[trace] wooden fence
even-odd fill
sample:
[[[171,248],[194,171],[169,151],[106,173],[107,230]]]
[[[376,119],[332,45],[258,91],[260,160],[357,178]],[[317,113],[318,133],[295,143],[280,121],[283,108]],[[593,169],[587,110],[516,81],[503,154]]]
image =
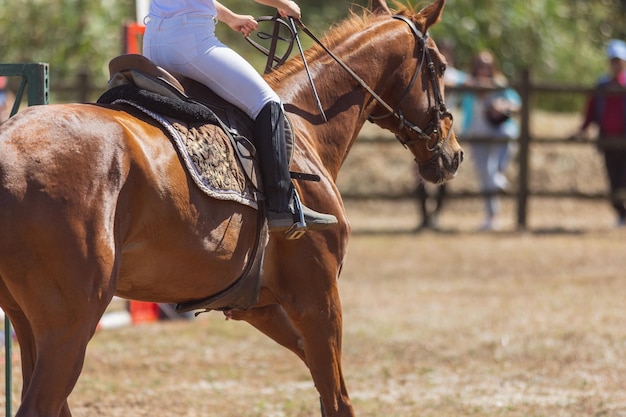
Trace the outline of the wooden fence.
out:
[[[520,95],[522,102],[521,110],[519,115],[520,129],[520,135],[516,142],[518,143],[518,152],[516,160],[518,175],[518,182],[515,192],[504,195],[515,199],[517,208],[516,219],[518,228],[523,229],[527,228],[529,198],[534,197],[572,198],[581,199],[608,199],[615,197],[606,192],[585,193],[574,190],[562,191],[550,191],[532,190],[529,183],[530,171],[529,163],[532,146],[563,144],[570,146],[593,146],[600,145],[626,147],[626,141],[619,141],[602,139],[592,142],[588,140],[550,137],[542,137],[532,136],[530,128],[532,101],[535,94],[547,94],[551,95],[568,94],[575,94],[581,96],[586,96],[594,92],[601,94],[614,93],[621,93],[626,94],[626,89],[614,90],[599,92],[592,88],[573,85],[557,85],[532,82],[529,71],[524,71],[518,83],[512,85]],[[95,95],[102,91],[103,86],[94,86],[86,73],[78,73],[74,85],[52,87],[51,91],[63,96],[67,100],[87,101],[93,100]],[[349,191],[343,194],[345,199],[384,199],[415,198],[414,194],[406,193],[399,195],[388,194],[354,193]],[[489,194],[481,191],[471,192],[465,191],[449,193],[449,198],[475,198],[482,197]],[[368,139],[367,144],[376,143],[385,143],[397,145],[397,143],[387,136]],[[464,87],[448,88],[446,92],[460,92],[479,89]],[[492,141],[497,139],[481,138],[469,138],[465,141]],[[356,146],[364,146],[363,141],[357,141]]]
[[[512,161],[518,173],[515,191],[509,192],[451,191],[446,194],[446,198],[479,198],[495,194],[515,199],[516,207],[516,220],[518,229],[526,229],[528,222],[528,209],[530,197],[564,198],[593,200],[617,198],[625,198],[623,191],[613,195],[607,191],[599,192],[585,192],[574,189],[561,191],[532,189],[530,184],[531,170],[530,164],[532,149],[536,146],[550,146],[559,145],[588,147],[592,153],[592,147],[601,146],[607,148],[626,148],[626,138],[619,140],[603,138],[596,140],[590,140],[585,138],[555,137],[544,137],[531,134],[531,114],[533,99],[540,94],[545,94],[553,96],[566,94],[581,96],[581,106],[590,94],[626,94],[626,89],[610,89],[599,91],[594,88],[571,85],[559,85],[531,82],[530,72],[524,71],[519,83],[511,85],[520,95],[522,102],[519,118],[520,128],[520,135],[515,141],[518,145],[517,157]],[[354,193],[348,192],[343,194],[345,199],[359,199],[388,198],[395,199],[416,198],[414,193],[393,194],[385,195],[378,194],[374,196],[366,193]],[[493,89],[469,87],[446,87],[446,94],[455,93],[489,91],[497,91]],[[368,138],[366,144],[387,144],[397,146],[397,142],[386,136]],[[506,139],[463,137],[463,145],[472,142],[480,142],[509,141]],[[582,112],[583,108],[579,108],[577,112]],[[604,176],[604,172],[597,174]]]

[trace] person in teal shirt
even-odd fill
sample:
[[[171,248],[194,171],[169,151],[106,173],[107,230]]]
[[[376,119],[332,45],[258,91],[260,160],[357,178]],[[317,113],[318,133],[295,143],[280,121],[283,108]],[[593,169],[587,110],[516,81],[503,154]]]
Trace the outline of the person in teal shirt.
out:
[[[419,231],[430,229],[436,230],[439,228],[438,221],[438,216],[443,207],[444,200],[446,196],[446,183],[438,185],[427,185],[425,181],[420,177],[417,168],[416,172],[418,179],[418,183],[416,189],[416,195],[421,215],[421,222],[415,231]],[[446,87],[457,87],[463,85],[468,78],[468,74],[456,68],[455,63],[455,51],[454,44],[450,41],[444,40],[438,43],[438,49],[444,56],[447,62],[446,69],[444,73],[444,82]],[[454,91],[446,95],[445,101],[448,108],[452,109],[453,113],[458,109],[459,95]],[[458,117],[454,114],[455,119]]]
[[[470,76],[465,82],[466,86],[481,87],[498,90],[471,92],[462,93],[460,105],[463,116],[463,121],[461,129],[461,137],[467,139],[471,150],[471,157],[474,163],[482,192],[489,194],[485,198],[485,219],[481,229],[486,230],[498,229],[497,216],[500,211],[500,204],[496,194],[509,188],[508,180],[504,174],[515,148],[515,143],[510,141],[519,138],[519,125],[512,115],[520,110],[521,99],[515,90],[507,87],[507,80],[498,70],[493,56],[490,52],[484,51],[477,54],[472,61]],[[472,138],[482,140],[472,142]],[[483,139],[496,139],[490,142]]]

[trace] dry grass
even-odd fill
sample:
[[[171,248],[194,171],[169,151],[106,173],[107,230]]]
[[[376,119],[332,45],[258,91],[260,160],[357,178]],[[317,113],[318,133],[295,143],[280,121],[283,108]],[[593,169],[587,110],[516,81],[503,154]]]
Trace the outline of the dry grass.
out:
[[[344,313],[344,373],[359,417],[438,417],[491,416],[514,417],[597,416],[626,417],[626,283],[624,279],[626,229],[612,229],[613,216],[606,202],[533,200],[530,215],[531,232],[514,232],[515,209],[510,201],[504,201],[503,233],[475,233],[483,215],[480,201],[450,201],[440,220],[444,232],[411,233],[419,219],[411,202],[392,204],[359,203],[347,205],[355,232],[340,283]],[[219,313],[210,313],[188,322],[167,322],[103,331],[95,335],[81,379],[69,401],[76,416],[142,416],[307,417],[320,415],[317,395],[306,368],[291,354],[244,323],[225,321]],[[14,403],[19,403],[19,369],[14,371]]]
[[[344,368],[358,416],[505,416],[509,417],[598,416],[626,416],[626,348],[624,258],[626,230],[605,228],[538,233],[483,233],[461,232],[409,234],[415,215],[408,207],[366,207],[350,207],[356,227],[347,263],[340,282],[344,311]],[[318,398],[305,367],[291,354],[243,323],[225,321],[219,313],[212,313],[188,322],[167,322],[99,332],[91,344],[85,369],[71,400],[75,416],[248,416],[319,416]],[[365,227],[372,216],[404,221],[405,233],[369,233],[377,226]],[[577,216],[593,220],[598,207],[577,208]]]

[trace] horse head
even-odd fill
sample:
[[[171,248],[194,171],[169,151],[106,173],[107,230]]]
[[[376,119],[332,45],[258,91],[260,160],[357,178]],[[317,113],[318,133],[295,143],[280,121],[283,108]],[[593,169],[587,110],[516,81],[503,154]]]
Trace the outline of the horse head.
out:
[[[453,129],[453,119],[444,102],[444,81],[445,59],[439,51],[433,39],[428,36],[428,29],[439,21],[445,4],[445,0],[439,0],[427,6],[417,13],[406,11],[393,15],[383,0],[372,0],[372,13],[379,15],[390,15],[389,23],[392,27],[387,35],[389,48],[395,49],[394,55],[401,58],[388,64],[394,66],[386,90],[381,96],[371,114],[369,119],[381,127],[393,132],[401,143],[412,152],[419,166],[420,175],[426,180],[435,183],[441,183],[453,178],[463,159],[463,152],[456,139]]]

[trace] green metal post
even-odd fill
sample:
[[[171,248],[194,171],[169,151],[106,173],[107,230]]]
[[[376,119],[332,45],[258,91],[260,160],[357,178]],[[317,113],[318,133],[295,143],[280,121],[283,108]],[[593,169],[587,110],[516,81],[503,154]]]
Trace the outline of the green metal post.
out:
[[[13,107],[12,114],[16,113],[23,96],[24,86],[28,86],[28,106],[49,104],[49,65],[46,63],[27,63],[25,64],[0,64],[0,76],[17,76],[22,78],[22,82],[16,96],[16,103],[19,105]]]
[[[44,105],[49,103],[49,65],[45,63],[29,63],[25,64],[0,64],[0,76],[18,76],[22,78],[20,86],[17,91],[14,104],[12,108],[10,116],[16,115],[22,100],[25,88],[27,87],[27,100],[28,106],[35,105]],[[6,417],[12,417],[12,333],[10,319],[5,315],[4,331],[5,339],[5,385]]]

